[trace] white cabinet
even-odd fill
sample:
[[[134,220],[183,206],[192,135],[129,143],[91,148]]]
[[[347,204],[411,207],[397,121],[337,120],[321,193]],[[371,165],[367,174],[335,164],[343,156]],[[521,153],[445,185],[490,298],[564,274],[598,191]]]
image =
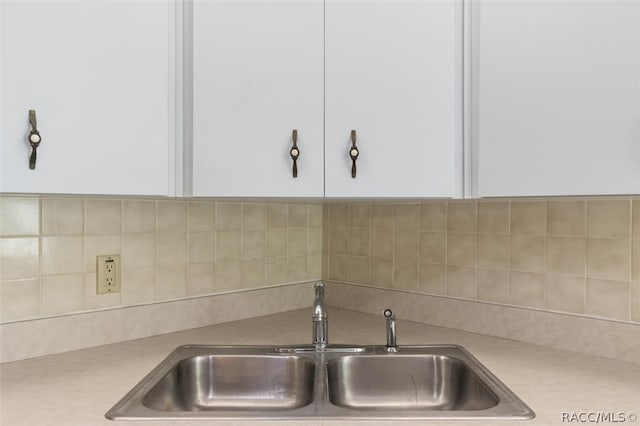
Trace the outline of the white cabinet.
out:
[[[380,1],[324,0],[276,1],[271,0],[211,0],[193,2],[193,154],[191,175],[193,196],[449,197],[457,194],[461,185],[461,138],[462,8],[459,0]],[[297,129],[300,153],[298,178],[292,178],[292,161],[289,155],[293,129]],[[349,154],[351,130],[355,130],[360,153],[355,180],[351,176],[351,160]]]
[[[193,2],[193,146],[192,175],[194,196],[323,196],[323,141],[323,0],[276,1],[272,0],[207,0]],[[297,144],[300,152],[297,177],[293,178],[291,153],[293,129],[298,133]]]
[[[475,152],[476,196],[612,194],[640,193],[640,0],[559,0],[549,1],[527,0],[482,0],[472,3],[473,75],[472,133]]]
[[[3,0],[0,4],[0,91],[1,95],[0,128],[0,192],[112,194],[168,194],[172,184],[170,142],[170,36],[170,2],[161,0],[151,1],[141,0],[33,1]],[[29,170],[30,145],[26,142],[29,129],[28,112],[35,109],[42,141],[38,150],[35,170]]]
[[[461,182],[462,58],[462,8],[460,0],[386,0],[382,1],[326,0],[326,113],[325,147],[326,153],[325,192],[327,197],[448,197],[460,195]],[[351,130],[356,130],[356,143],[359,150],[356,178],[352,178],[349,151],[351,144]]]

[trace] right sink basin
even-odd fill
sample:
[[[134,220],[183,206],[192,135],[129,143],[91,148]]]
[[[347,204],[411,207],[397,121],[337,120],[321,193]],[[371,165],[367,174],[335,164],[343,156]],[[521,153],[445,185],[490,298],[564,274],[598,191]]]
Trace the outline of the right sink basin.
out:
[[[498,405],[499,399],[474,373],[469,366],[457,358],[445,355],[396,353],[387,355],[346,356],[329,360],[327,364],[328,374],[328,395],[332,404],[349,409],[382,411],[397,410],[424,411],[435,410],[440,411],[485,410]]]

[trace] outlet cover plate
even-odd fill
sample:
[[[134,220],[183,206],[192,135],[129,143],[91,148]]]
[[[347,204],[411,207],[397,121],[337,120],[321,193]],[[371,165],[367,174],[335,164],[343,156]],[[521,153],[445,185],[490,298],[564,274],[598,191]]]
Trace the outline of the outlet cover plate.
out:
[[[96,292],[98,295],[105,294],[117,293],[121,291],[121,286],[120,255],[115,254],[113,255],[101,255],[96,257]]]

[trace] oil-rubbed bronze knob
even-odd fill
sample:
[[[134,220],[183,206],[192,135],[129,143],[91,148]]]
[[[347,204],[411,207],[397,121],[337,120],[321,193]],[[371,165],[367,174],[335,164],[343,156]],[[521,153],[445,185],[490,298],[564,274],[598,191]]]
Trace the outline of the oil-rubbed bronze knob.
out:
[[[293,178],[297,178],[298,174],[297,161],[299,157],[300,153],[299,149],[297,146],[297,131],[295,128],[292,132],[292,136],[293,144],[292,148],[290,150],[290,155],[293,162]]]
[[[351,175],[353,179],[354,177],[355,179],[357,170],[356,167],[356,161],[358,158],[359,154],[359,150],[357,146],[356,145],[356,132],[355,130],[351,130],[351,137],[352,145],[349,151],[349,155],[352,161]]]
[[[28,138],[28,141],[32,148],[32,150],[29,161],[29,168],[33,170],[36,166],[37,149],[41,141],[41,137],[37,129],[37,125],[36,114],[35,110],[29,110],[29,121],[31,128]]]

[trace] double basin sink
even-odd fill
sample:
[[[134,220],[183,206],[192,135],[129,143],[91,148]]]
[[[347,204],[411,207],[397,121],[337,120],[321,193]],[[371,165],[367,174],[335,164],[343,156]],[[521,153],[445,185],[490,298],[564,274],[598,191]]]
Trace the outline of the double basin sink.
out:
[[[330,346],[318,349],[313,346],[282,347],[264,346],[183,346],[178,348],[153,370],[105,415],[110,419],[251,419],[439,419],[508,420],[533,418],[534,412],[466,350],[458,345],[429,345],[425,346],[400,346],[392,351],[386,346]]]

